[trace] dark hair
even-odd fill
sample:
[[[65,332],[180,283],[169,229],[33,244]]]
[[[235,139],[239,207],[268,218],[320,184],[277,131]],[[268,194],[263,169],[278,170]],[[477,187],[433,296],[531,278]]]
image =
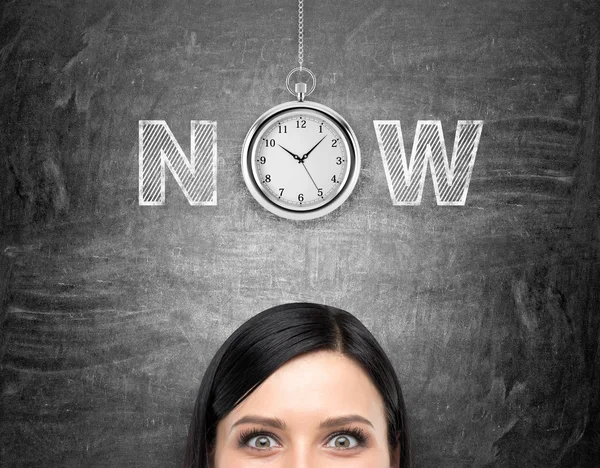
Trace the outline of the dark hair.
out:
[[[240,326],[221,346],[209,364],[203,377],[197,397],[188,433],[184,464],[184,468],[210,468],[210,450],[214,448],[217,424],[258,386],[286,362],[301,354],[325,350],[335,351],[352,359],[362,367],[379,391],[383,399],[387,423],[389,449],[394,451],[400,443],[400,468],[412,468],[412,454],[410,436],[403,396],[393,365],[377,341],[369,331],[355,316],[341,309],[312,303],[293,303],[272,307],[252,317]]]

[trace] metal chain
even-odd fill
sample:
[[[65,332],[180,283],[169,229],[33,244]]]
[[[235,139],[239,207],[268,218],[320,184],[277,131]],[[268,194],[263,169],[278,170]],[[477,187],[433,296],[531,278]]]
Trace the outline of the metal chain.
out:
[[[302,71],[303,61],[304,56],[303,35],[303,0],[298,0],[298,61],[300,65],[300,71]]]
[[[309,69],[303,67],[304,51],[304,25],[303,10],[304,0],[298,0],[298,60],[299,66],[291,70],[286,79],[286,87],[291,94],[297,97],[299,101],[303,101],[304,98],[312,93],[316,85],[316,78],[313,72]],[[308,74],[312,80],[312,86],[308,88],[306,83],[302,82],[297,82],[295,85],[295,90],[292,89],[290,82],[292,76],[296,73],[301,73],[303,72],[308,73]]]

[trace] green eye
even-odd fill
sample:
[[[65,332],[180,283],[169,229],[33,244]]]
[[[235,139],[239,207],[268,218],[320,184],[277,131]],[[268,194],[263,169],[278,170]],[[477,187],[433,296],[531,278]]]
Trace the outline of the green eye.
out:
[[[332,446],[330,443],[326,446],[333,448],[340,449],[351,449],[362,446],[365,446],[368,438],[362,429],[348,429],[335,433],[330,440],[330,442],[334,442]]]
[[[262,435],[258,435],[260,436],[253,437],[248,441],[250,445],[250,447],[260,449],[267,449],[276,444],[272,438],[268,436]],[[254,445],[255,442],[258,445]]]
[[[346,435],[339,435],[341,436],[336,436],[330,440],[334,441],[333,447],[340,448],[353,448],[358,445],[358,442],[353,437]],[[331,446],[333,445],[328,445]]]
[[[247,447],[254,450],[267,451],[278,444],[273,434],[255,429],[251,429],[246,431],[241,431],[238,440],[238,448]]]

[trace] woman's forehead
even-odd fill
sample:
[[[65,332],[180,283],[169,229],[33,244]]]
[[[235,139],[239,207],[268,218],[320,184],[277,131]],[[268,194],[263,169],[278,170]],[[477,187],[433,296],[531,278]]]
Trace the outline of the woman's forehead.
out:
[[[385,424],[384,418],[383,401],[377,389],[362,368],[353,360],[339,353],[328,351],[320,351],[299,356],[289,361],[270,376],[259,386],[225,418],[226,425],[232,429],[235,422],[249,415],[269,416],[273,419],[278,419],[286,424],[296,423],[321,426],[327,419],[353,415],[368,421],[372,426]]]

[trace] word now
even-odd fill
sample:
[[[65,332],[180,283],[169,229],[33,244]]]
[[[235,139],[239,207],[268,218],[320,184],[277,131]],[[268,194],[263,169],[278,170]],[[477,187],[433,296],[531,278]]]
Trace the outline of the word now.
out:
[[[407,162],[400,120],[376,120],[373,121],[391,198],[394,205],[420,205],[428,165],[431,172],[438,205],[464,205],[474,165],[483,124],[482,120],[458,120],[451,163],[448,162],[441,122],[436,120],[418,121],[409,162]],[[190,138],[191,154],[189,160],[164,120],[140,120],[139,125],[139,205],[165,205],[166,166],[169,170],[191,205],[217,205],[217,121],[191,121]]]

